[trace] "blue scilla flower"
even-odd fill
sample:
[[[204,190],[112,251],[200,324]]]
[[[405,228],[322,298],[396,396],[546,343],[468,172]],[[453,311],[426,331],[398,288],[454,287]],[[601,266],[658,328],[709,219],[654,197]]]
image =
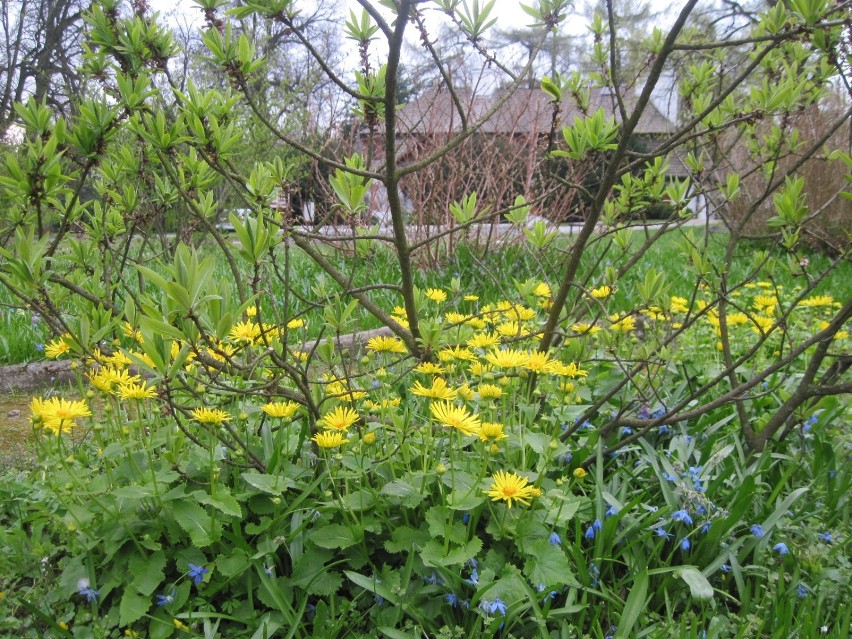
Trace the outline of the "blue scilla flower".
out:
[[[725,563],[720,566],[720,570],[724,573],[729,573],[732,569],[732,568],[729,564]]]
[[[622,430],[622,436],[626,436],[634,434],[633,433],[633,429],[630,427],[623,427]]]
[[[763,530],[761,525],[757,524],[753,524],[750,528],[751,533],[756,537],[762,537],[764,534],[764,530]]]
[[[548,540],[550,544],[555,545],[561,545],[561,539],[559,535],[555,532],[552,532],[550,535]]]
[[[702,505],[698,504],[695,509],[695,513],[697,516],[701,516],[707,513],[707,509]]]
[[[475,558],[472,558],[467,561],[467,563],[471,568],[475,570],[478,569],[478,563]]]
[[[800,598],[804,598],[808,596],[809,592],[806,586],[805,585],[800,583],[797,587],[797,597]]]
[[[77,591],[81,596],[85,597],[86,601],[89,603],[96,601],[100,593],[99,591],[92,588],[88,586],[81,588]]]
[[[637,417],[640,419],[647,419],[650,415],[650,410],[648,406],[643,404],[637,412]]]
[[[773,550],[777,552],[781,555],[785,555],[789,553],[789,550],[786,544],[781,541],[773,546]]]
[[[676,511],[671,515],[673,520],[682,522],[688,525],[693,525],[693,520],[689,513],[684,509],[680,510]]]
[[[175,598],[175,589],[173,589],[167,594],[157,594],[155,597],[157,607],[158,606],[165,606],[170,604],[174,602]]]
[[[465,512],[462,518],[463,524],[467,525],[470,519],[470,514],[467,512]]]
[[[830,532],[824,532],[822,533],[818,533],[817,537],[821,541],[825,543],[830,544],[832,543],[832,536]]]
[[[453,593],[447,593],[444,597],[447,603],[451,605],[451,607],[456,608],[459,603],[458,597]]]
[[[618,515],[619,511],[615,506],[610,506],[605,512],[605,517],[609,518],[610,517]]]
[[[499,597],[491,601],[483,600],[479,606],[489,614],[494,615],[498,614],[505,616],[507,609],[507,605]]]
[[[445,582],[433,571],[430,575],[422,578],[424,582],[428,584],[439,585],[443,584]]]
[[[691,543],[688,538],[684,538],[681,542],[680,544],[680,548],[684,551],[688,551],[691,547]]]
[[[597,576],[600,575],[600,570],[596,565],[594,562],[589,562],[588,567],[589,573]]]
[[[670,482],[674,482],[676,481],[676,477],[666,471],[663,471],[662,475],[664,479]]]
[[[593,523],[592,526],[593,527],[595,531],[600,531],[602,528],[602,523],[600,519],[596,518]]]
[[[189,562],[187,576],[193,580],[196,585],[202,583],[204,579],[204,575],[209,573],[209,571],[206,567],[202,566],[197,566]]]
[[[658,433],[662,435],[668,434],[671,432],[669,426],[665,424],[661,424],[658,429]]]
[[[595,537],[596,532],[595,531],[594,527],[590,525],[586,530],[585,534],[584,532],[584,537],[588,540],[593,540]]]
[[[36,350],[40,352],[42,352],[44,349],[44,344],[40,343],[37,343],[35,346]]]
[[[706,522],[701,526],[701,530],[700,528],[702,534],[706,534],[710,531],[711,524],[710,522]]]
[[[650,417],[654,419],[657,419],[661,417],[666,414],[667,410],[665,406],[662,406],[662,407],[656,410],[652,413],[651,413]]]
[[[464,579],[463,581],[468,584],[472,586],[478,586],[478,572],[476,568],[474,568],[471,573],[470,579]]]
[[[381,386],[381,382],[377,380],[374,380],[372,383],[372,387],[375,389],[379,388]]]
[[[670,539],[674,537],[673,533],[668,533],[665,529],[660,526],[656,528],[655,533],[658,537],[662,537],[666,539]]]

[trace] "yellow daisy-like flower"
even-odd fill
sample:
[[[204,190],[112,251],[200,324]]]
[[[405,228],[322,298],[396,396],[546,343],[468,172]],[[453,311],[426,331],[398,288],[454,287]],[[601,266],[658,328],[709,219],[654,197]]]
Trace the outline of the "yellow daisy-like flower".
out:
[[[300,362],[307,362],[309,355],[309,351],[292,351],[291,354],[293,358]]]
[[[560,363],[559,361],[558,366],[554,366],[552,373],[560,376],[573,378],[580,377],[588,377],[588,371],[581,369],[578,365],[572,362],[567,364]]]
[[[396,398],[384,399],[379,402],[375,402],[369,399],[364,401],[364,407],[371,412],[379,412],[391,409],[392,408],[398,407],[401,402],[401,398],[395,397]]]
[[[542,282],[537,285],[533,292],[533,296],[544,298],[551,298],[551,290],[548,284]]]
[[[425,362],[421,363],[413,369],[415,372],[434,375],[443,373],[445,369],[438,364],[431,362]]]
[[[406,353],[406,348],[404,343],[398,337],[384,336],[376,336],[367,341],[366,349],[376,352],[403,353]]]
[[[476,316],[470,316],[466,318],[465,323],[466,324],[472,327],[477,331],[482,330],[487,327],[487,322],[480,317]]]
[[[774,319],[772,317],[756,316],[752,318],[754,324],[752,327],[755,333],[762,335],[767,334],[772,328],[775,323]]]
[[[528,353],[524,351],[513,349],[506,349],[504,350],[494,350],[485,355],[485,359],[497,368],[512,368],[524,366],[528,360]]]
[[[289,401],[285,402],[272,402],[264,404],[261,408],[265,413],[271,417],[289,419],[297,412],[301,405],[296,402]]]
[[[447,294],[443,290],[434,288],[428,288],[425,294],[427,298],[437,303],[441,303],[447,301]]]
[[[590,294],[592,298],[599,299],[605,299],[609,297],[613,291],[611,286],[604,285],[599,287],[592,290]]]
[[[438,357],[440,361],[445,362],[456,360],[461,361],[472,361],[476,360],[476,356],[470,349],[457,346],[454,348],[445,348],[438,352]]]
[[[521,305],[517,305],[504,312],[504,316],[509,320],[518,322],[529,321],[536,317],[536,313],[534,309]]]
[[[494,442],[507,439],[508,435],[505,434],[503,424],[492,422],[483,422],[480,427],[479,438],[483,441],[487,442],[489,441]]]
[[[757,311],[769,315],[773,314],[778,302],[777,298],[773,295],[757,295],[753,300],[752,304]]]
[[[816,296],[812,296],[799,302],[796,306],[801,307],[814,307],[829,306],[833,305],[834,301],[833,297],[829,295],[818,295]]]
[[[505,501],[509,509],[513,506],[513,500],[528,506],[530,505],[530,500],[540,494],[540,490],[529,484],[529,480],[514,473],[507,473],[504,471],[499,471],[492,476],[493,482],[491,488],[484,492],[494,501]]]
[[[69,335],[65,335],[50,342],[45,348],[44,352],[46,357],[51,359],[55,359],[71,351],[71,347],[69,341],[70,337]]]
[[[122,399],[144,399],[157,397],[157,392],[155,387],[150,387],[144,382],[137,384],[133,383],[120,385],[118,389],[118,396]]]
[[[102,391],[108,393],[116,393],[115,388],[117,387],[133,385],[139,383],[141,379],[139,375],[132,375],[125,369],[121,370],[107,366],[103,366],[96,374],[90,374],[89,379],[93,386]]]
[[[512,321],[507,321],[499,324],[495,327],[496,331],[503,337],[510,338],[523,336],[529,334],[529,332],[522,329],[518,322]]]
[[[503,390],[498,386],[491,384],[479,384],[478,389],[479,395],[481,399],[495,399],[500,398],[503,394]]]
[[[248,306],[245,312],[247,317],[252,318],[256,316],[258,312],[258,310],[256,306]]]
[[[220,424],[231,419],[232,418],[230,414],[220,409],[200,408],[194,408],[191,413],[194,420],[200,423],[207,424]]]
[[[223,363],[226,361],[226,355],[228,359],[237,351],[232,345],[219,342],[216,346],[216,348],[207,348],[205,352],[210,358]]]
[[[353,409],[346,407],[339,406],[322,416],[318,423],[323,428],[330,430],[335,430],[342,431],[347,429],[361,419]]]
[[[528,370],[538,373],[551,373],[555,371],[555,369],[561,365],[561,363],[550,359],[550,357],[546,352],[536,351],[532,351],[528,353],[528,358],[523,367]]]
[[[485,349],[495,347],[500,345],[501,341],[500,334],[492,332],[490,333],[483,332],[476,334],[467,341],[467,346],[471,348],[476,348]]]
[[[84,401],[73,401],[54,397],[47,400],[33,399],[30,406],[33,416],[39,418],[42,422],[43,427],[57,434],[71,430],[75,425],[75,420],[84,417],[89,417],[92,413]]]
[[[472,388],[466,383],[463,383],[458,389],[458,396],[464,400],[469,401],[474,398],[475,394]]]
[[[409,328],[410,325],[407,317],[398,315],[391,315],[392,319],[398,323],[398,324],[404,328]]]
[[[671,296],[670,311],[673,313],[679,313],[684,314],[689,311],[688,302],[686,298],[675,296]]]
[[[446,427],[457,429],[465,435],[477,435],[480,427],[480,419],[477,415],[471,414],[464,406],[457,406],[448,401],[434,402],[430,405],[430,411],[434,420]]]
[[[465,295],[463,299],[465,300],[463,301],[477,301],[479,300],[479,296],[470,294],[471,295]]]
[[[301,318],[293,319],[287,322],[287,328],[290,330],[295,330],[300,328],[305,325],[305,320]]]
[[[446,312],[445,315],[445,320],[450,324],[456,325],[464,323],[469,317],[457,312]]]
[[[341,432],[322,432],[317,434],[311,439],[321,448],[328,449],[340,447],[340,446],[348,443],[347,439]]]
[[[631,315],[626,315],[621,317],[616,314],[609,316],[609,319],[612,324],[611,329],[620,332],[629,332],[635,330],[635,318]]]
[[[841,340],[847,338],[849,334],[848,331],[840,330],[833,336],[833,340]],[[820,331],[827,329],[830,323],[826,321],[821,321],[818,325]]]
[[[123,322],[122,329],[125,335],[130,338],[141,344],[144,342],[143,337],[140,331],[128,322]]]
[[[593,324],[582,322],[578,322],[572,325],[572,330],[581,335],[594,335],[602,329],[598,326]]]
[[[454,400],[457,396],[457,391],[449,387],[444,379],[440,377],[434,377],[431,388],[427,388],[418,381],[408,390],[414,395],[436,399],[447,400]]]
[[[229,339],[235,342],[240,343],[254,344],[261,334],[261,328],[257,323],[250,321],[243,322],[240,322],[234,325],[229,333]]]
[[[354,402],[363,399],[368,395],[365,391],[353,390],[341,381],[337,380],[336,381],[329,383],[326,389],[327,394],[332,397],[341,401]]]
[[[477,361],[472,363],[469,368],[470,373],[475,376],[482,376],[491,371],[491,365]]]

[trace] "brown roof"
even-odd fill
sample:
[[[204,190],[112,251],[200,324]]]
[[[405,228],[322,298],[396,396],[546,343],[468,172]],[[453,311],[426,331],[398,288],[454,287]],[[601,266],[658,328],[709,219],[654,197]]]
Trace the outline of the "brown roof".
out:
[[[546,133],[551,129],[552,107],[550,96],[540,89],[518,89],[482,127],[481,132],[496,134],[537,134]],[[461,130],[462,120],[449,92],[444,87],[429,90],[404,106],[398,113],[400,133],[429,134],[447,133]],[[469,90],[463,89],[455,92],[469,123],[478,120],[490,110],[500,97],[497,93],[486,96],[478,96]],[[650,101],[638,122],[635,133],[641,135],[661,135],[670,131],[673,125]],[[589,112],[593,112],[602,106],[607,115],[614,115],[620,119],[612,97],[605,90],[593,89],[590,96]],[[561,106],[561,126],[572,125],[575,117],[582,114],[572,99],[566,99]],[[632,109],[637,98],[628,92],[623,98],[628,112]]]

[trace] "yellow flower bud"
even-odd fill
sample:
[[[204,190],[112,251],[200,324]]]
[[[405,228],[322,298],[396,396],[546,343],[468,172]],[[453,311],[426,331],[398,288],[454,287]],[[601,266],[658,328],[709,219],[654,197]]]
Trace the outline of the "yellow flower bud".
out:
[[[580,479],[584,478],[588,474],[584,468],[580,467],[579,467],[574,470],[572,474],[576,479]]]

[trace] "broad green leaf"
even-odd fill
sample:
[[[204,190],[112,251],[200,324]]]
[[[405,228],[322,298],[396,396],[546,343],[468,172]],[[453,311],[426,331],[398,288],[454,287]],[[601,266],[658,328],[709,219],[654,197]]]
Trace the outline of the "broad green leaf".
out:
[[[202,547],[210,545],[213,541],[211,518],[204,508],[193,502],[184,499],[176,501],[171,504],[171,508],[175,519],[180,526],[190,537],[195,546]]]
[[[329,524],[311,531],[310,536],[311,541],[322,548],[333,549],[343,549],[358,543],[363,539],[363,531],[337,524]]]
[[[674,574],[686,582],[690,589],[692,597],[701,600],[709,600],[713,598],[714,591],[712,586],[705,576],[694,566],[685,566],[676,570]]]
[[[150,596],[139,595],[133,587],[127,587],[121,599],[119,610],[119,624],[122,626],[128,626],[138,620],[146,614],[151,604]]]

